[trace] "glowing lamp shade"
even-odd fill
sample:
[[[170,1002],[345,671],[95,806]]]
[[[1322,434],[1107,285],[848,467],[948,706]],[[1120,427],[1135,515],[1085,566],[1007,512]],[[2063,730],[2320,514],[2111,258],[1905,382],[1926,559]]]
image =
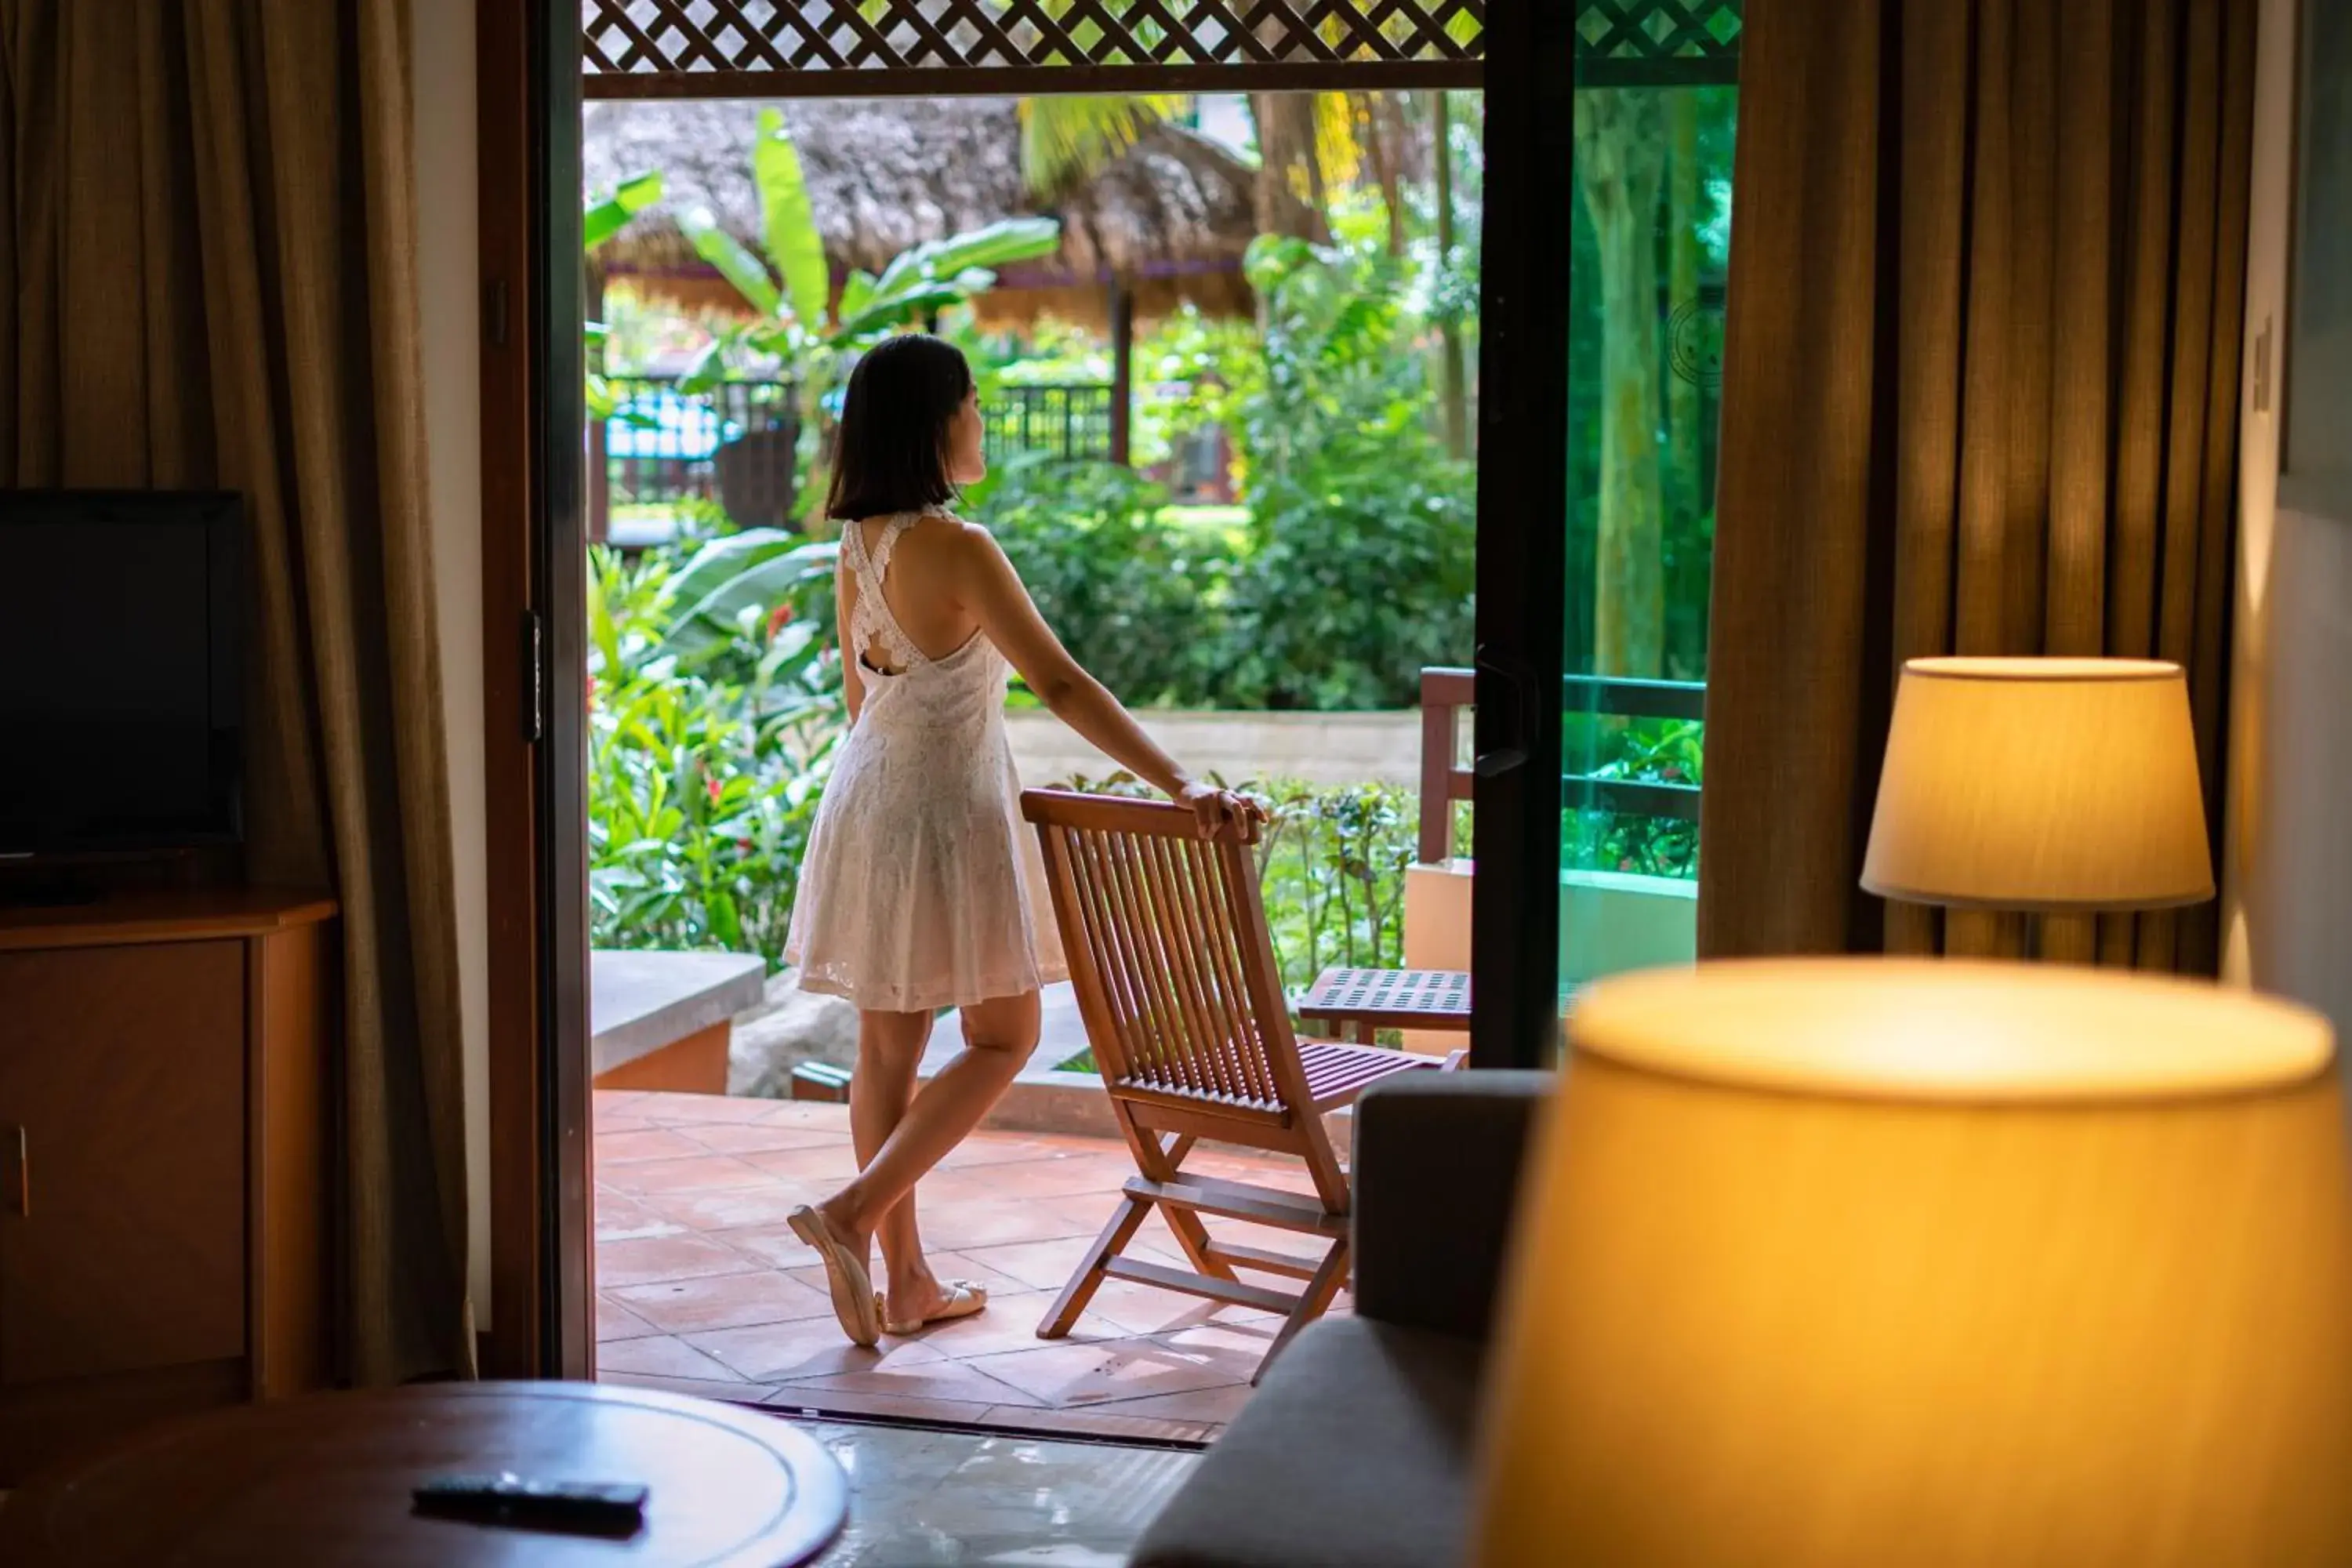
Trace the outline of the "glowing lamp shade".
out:
[[[1612,978],[1587,989],[1570,1015],[1571,1055],[1528,1186],[1487,1390],[1475,1562],[1489,1568],[1581,1562],[1626,1568],[1933,1568],[2045,1563],[2094,1568],[2352,1563],[2352,1182],[2329,1026],[2306,1010],[2203,984],[2065,966],[1828,959],[1724,963]]]
[[[2213,896],[2214,886],[2188,694],[2180,667],[2158,661],[2053,658],[1933,658],[1908,661],[1900,680],[1861,885],[1873,893],[1910,902],[2010,910],[2063,912],[2155,908],[2199,902]]]

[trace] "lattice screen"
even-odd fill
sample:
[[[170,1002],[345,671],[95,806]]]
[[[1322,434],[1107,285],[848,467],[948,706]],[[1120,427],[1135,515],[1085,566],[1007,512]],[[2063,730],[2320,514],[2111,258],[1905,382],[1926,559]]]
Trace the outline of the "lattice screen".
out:
[[[1476,86],[1488,0],[583,0],[584,88],[593,97],[827,95],[940,91],[940,71],[958,72],[956,91],[1276,89],[1286,87]],[[1574,0],[1579,43],[1576,80],[1587,86],[1675,86],[1736,82],[1744,0]],[[1499,4],[1564,5],[1570,0],[1499,0]]]
[[[1695,85],[1736,82],[1744,0],[1577,0],[1578,82],[1594,86],[1652,86]]]
[[[583,67],[591,96],[713,96],[736,91],[939,91],[938,71],[983,72],[991,80],[960,79],[956,90],[1030,90],[1203,86],[1231,78],[1233,87],[1329,86],[1334,73],[1364,85],[1476,85],[1487,0],[583,0]]]

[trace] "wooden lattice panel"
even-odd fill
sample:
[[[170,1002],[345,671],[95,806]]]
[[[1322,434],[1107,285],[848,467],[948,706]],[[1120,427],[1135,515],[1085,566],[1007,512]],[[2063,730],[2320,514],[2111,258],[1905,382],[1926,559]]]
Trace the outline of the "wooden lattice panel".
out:
[[[1698,85],[1736,81],[1744,0],[1577,0],[1578,79],[1580,84],[1604,86]]]
[[[955,90],[1035,90],[1230,85],[1475,85],[1488,0],[583,0],[583,70],[593,96],[713,96],[739,91],[859,93],[940,90],[940,71],[985,73],[988,82],[962,79]]]

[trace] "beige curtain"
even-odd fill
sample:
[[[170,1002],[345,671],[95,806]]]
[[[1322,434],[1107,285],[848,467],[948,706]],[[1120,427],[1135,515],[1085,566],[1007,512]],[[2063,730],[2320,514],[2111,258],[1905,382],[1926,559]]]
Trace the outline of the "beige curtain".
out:
[[[2212,825],[2218,830],[2255,4],[2230,0],[1749,0],[1745,15],[1711,635],[1699,928],[1703,953],[2015,949],[2011,923],[1880,904],[1857,888],[1895,671],[1905,658],[1937,653],[2157,655],[2188,667]],[[2212,909],[2181,914],[2046,922],[2043,952],[2204,973],[2217,963]]]
[[[341,901],[345,1005],[340,1128],[346,1342],[354,1378],[372,1384],[471,1368],[463,1274],[467,1230],[452,861],[426,502],[416,321],[407,4],[394,0],[6,0],[0,34],[0,485],[225,488],[244,493],[252,560],[247,872],[257,882],[332,887]]]

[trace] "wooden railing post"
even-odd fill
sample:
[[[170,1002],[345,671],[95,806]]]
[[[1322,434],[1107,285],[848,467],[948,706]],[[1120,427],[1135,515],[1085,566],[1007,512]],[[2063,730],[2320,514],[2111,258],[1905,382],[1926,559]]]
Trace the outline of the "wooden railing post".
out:
[[[1471,797],[1474,774],[1457,765],[1458,712],[1475,701],[1475,672],[1465,668],[1427,668],[1422,671],[1421,694],[1422,723],[1417,860],[1423,864],[1443,864],[1452,858],[1455,803]]]

